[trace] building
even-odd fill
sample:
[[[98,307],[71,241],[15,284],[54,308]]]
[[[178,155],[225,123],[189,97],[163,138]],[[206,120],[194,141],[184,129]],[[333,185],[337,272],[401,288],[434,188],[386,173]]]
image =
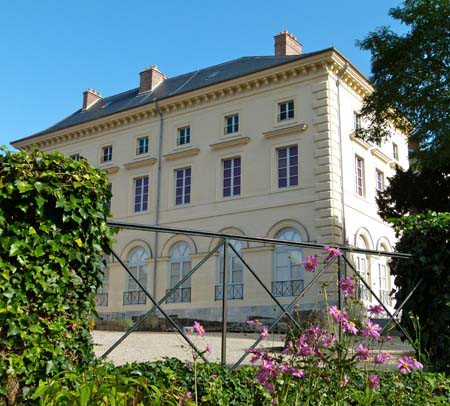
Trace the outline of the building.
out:
[[[57,150],[76,159],[84,156],[91,164],[108,171],[113,195],[111,209],[115,220],[259,236],[333,244],[347,243],[362,248],[390,251],[394,241],[394,231],[379,218],[375,201],[376,191],[384,188],[396,165],[408,167],[407,139],[393,130],[392,139],[379,146],[355,138],[354,128],[363,125],[358,114],[364,96],[372,91],[371,83],[343,55],[332,48],[302,55],[302,47],[292,34],[284,31],[275,36],[275,56],[241,58],[171,78],[152,66],[140,73],[140,87],[107,98],[91,89],[84,92],[82,108],[46,130],[14,142],[16,148],[27,149],[36,146],[44,151]],[[210,250],[212,241],[202,238],[167,235],[124,231],[119,234],[116,249],[137,276],[158,299]],[[311,277],[301,266],[302,250],[236,242],[235,246],[284,304],[288,303]],[[193,318],[214,319],[219,318],[221,303],[220,254],[210,259],[164,306],[170,313]],[[112,262],[105,272],[105,283],[99,299],[98,312],[105,317],[126,317],[142,314],[150,305],[134,281],[128,278],[118,263]],[[251,316],[273,314],[273,304],[255,283],[236,258],[229,258],[229,318],[242,321]],[[386,258],[353,254],[353,259],[359,271],[389,306],[392,283]],[[312,306],[320,300],[316,291],[305,299],[305,307]],[[360,297],[370,303],[371,296],[363,289]]]

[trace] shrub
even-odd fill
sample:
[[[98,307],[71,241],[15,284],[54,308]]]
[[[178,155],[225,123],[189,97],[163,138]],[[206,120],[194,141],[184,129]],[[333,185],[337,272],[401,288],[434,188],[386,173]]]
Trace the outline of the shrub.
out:
[[[112,241],[112,235],[106,222],[109,211],[106,203],[110,197],[107,178],[99,171],[93,168],[85,161],[77,162],[58,153],[45,153],[36,151],[31,153],[3,151],[0,155],[0,390],[0,397],[8,397],[9,404],[14,404],[22,396],[26,398],[32,387],[37,384],[40,378],[90,362],[93,356],[89,324],[95,312],[94,294],[101,283],[100,273],[103,252],[109,252]]]

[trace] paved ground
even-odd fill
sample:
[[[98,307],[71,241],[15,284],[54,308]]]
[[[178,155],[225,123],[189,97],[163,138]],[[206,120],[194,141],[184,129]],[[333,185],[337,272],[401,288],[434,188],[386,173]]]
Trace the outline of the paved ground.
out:
[[[181,335],[174,333],[144,332],[134,332],[123,341],[108,357],[114,364],[118,365],[134,361],[140,362],[158,360],[166,356],[176,357],[183,360],[192,360],[191,351]],[[231,364],[238,360],[257,338],[258,334],[229,333],[227,341],[227,363]],[[207,344],[211,345],[212,353],[206,357],[212,361],[219,361],[221,352],[221,333],[208,333],[203,337],[199,337],[195,334],[188,334],[189,338],[197,345],[200,350],[205,349]],[[93,332],[95,354],[101,356],[116,340],[123,335],[123,332],[100,331],[97,330]],[[391,342],[385,344],[383,350],[389,352],[398,357],[411,352],[412,348],[395,337]],[[284,344],[279,335],[275,335],[266,343],[262,343],[261,346],[280,346]]]

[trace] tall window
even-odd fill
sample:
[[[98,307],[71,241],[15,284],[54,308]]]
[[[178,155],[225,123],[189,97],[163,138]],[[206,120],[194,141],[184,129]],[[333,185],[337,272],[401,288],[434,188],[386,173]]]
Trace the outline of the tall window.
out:
[[[112,196],[108,199],[107,204],[107,206],[110,211],[111,209],[111,202]],[[108,190],[111,194],[112,192],[112,185],[111,181],[108,185]]]
[[[354,130],[358,130],[362,128],[362,125],[361,114],[354,112],[353,119],[354,117]]]
[[[293,100],[289,100],[284,102],[278,103],[278,121],[282,121],[289,120],[294,118],[294,102]]]
[[[146,250],[142,247],[137,247],[131,251],[128,257],[128,267],[131,273],[140,283],[145,288],[147,288],[147,261],[149,257]],[[124,292],[124,305],[135,304],[146,304],[146,297],[144,292],[130,275],[127,275],[126,292]]]
[[[181,205],[190,203],[191,193],[191,168],[185,168],[181,169],[175,170],[175,205]]]
[[[169,285],[170,289],[176,286],[177,283],[184,277],[185,277],[192,267],[191,253],[192,253],[190,246],[184,242],[180,242],[173,246],[170,252]],[[191,302],[191,279],[189,278],[176,290],[172,293],[167,302]]]
[[[149,139],[146,135],[146,137],[142,137],[137,139],[136,152],[137,155],[145,154],[148,153],[149,149]]]
[[[105,263],[102,263],[101,269],[102,275],[102,284],[97,290],[95,299],[97,307],[98,306],[108,306],[108,302],[109,282],[109,267],[108,269],[106,258],[104,258]]]
[[[227,246],[227,277],[228,281],[227,294],[227,299],[243,299],[243,264],[231,248]],[[217,274],[218,278],[215,293],[215,299],[220,301],[223,297],[223,274],[224,252],[224,247],[220,248],[217,264],[218,270]],[[242,242],[237,240],[231,240],[230,243],[241,256],[241,251],[243,246]]]
[[[378,262],[379,290],[379,296],[382,302],[387,305],[392,305],[392,300],[389,294],[388,279],[389,272],[389,268],[387,262],[387,257],[381,255]],[[386,251],[385,247],[381,246],[379,251]]]
[[[178,128],[177,142],[177,145],[182,145],[189,144],[190,142],[190,128],[191,127],[188,126],[184,127]]]
[[[376,172],[376,190],[380,192],[382,192],[384,189],[384,176],[383,172],[377,169]]]
[[[356,193],[360,196],[364,196],[364,160],[358,156],[356,156],[355,159],[355,177]]]
[[[226,134],[237,133],[239,130],[239,116],[238,114],[234,114],[225,117],[225,124],[224,133]]]
[[[304,270],[302,265],[303,255],[303,248],[284,245],[277,245],[275,249],[274,258],[274,281],[272,284],[272,293],[277,296],[293,296],[298,294],[303,290],[304,284]],[[285,228],[278,233],[275,239],[298,242],[302,241],[300,234],[295,228]]]
[[[134,178],[134,212],[142,212],[148,210],[148,204],[149,182],[149,176],[142,176],[144,177]]]
[[[108,146],[102,147],[102,153],[101,162],[108,162],[112,160],[112,155],[113,149],[112,145],[110,145]]]
[[[395,160],[398,160],[399,158],[398,149],[398,145],[396,143],[392,143],[393,152],[393,156]]]
[[[359,274],[365,281],[369,283],[369,274],[368,259],[366,254],[358,254],[360,253],[354,255],[354,257],[356,268]],[[370,300],[370,295],[368,290],[362,282],[359,285],[359,294],[361,299],[366,300]],[[367,249],[367,244],[365,240],[362,236],[358,236],[356,243],[357,248]]]
[[[235,158],[227,159],[223,160],[223,197],[239,196],[241,193],[241,160],[240,156]]]
[[[277,149],[278,173],[278,187],[281,188],[297,186],[298,184],[298,146],[290,146],[286,147]]]

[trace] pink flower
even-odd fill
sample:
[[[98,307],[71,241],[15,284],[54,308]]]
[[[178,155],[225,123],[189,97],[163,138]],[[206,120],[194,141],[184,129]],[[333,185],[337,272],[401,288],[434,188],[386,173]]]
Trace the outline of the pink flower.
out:
[[[286,355],[289,355],[294,353],[294,346],[292,341],[289,341],[286,347],[283,349],[282,353]]]
[[[264,352],[262,350],[258,349],[251,349],[247,350],[247,353],[253,354],[253,356],[250,360],[249,362],[252,364],[253,364],[260,360],[264,356]]]
[[[313,256],[307,256],[303,262],[304,269],[308,272],[314,272],[316,269],[318,265],[318,262],[317,257]]]
[[[331,259],[342,255],[342,252],[338,249],[340,248],[334,248],[329,246],[325,246],[324,249],[324,250],[328,252],[328,254],[326,258],[325,257],[325,261],[329,261]]]
[[[343,320],[343,314],[339,308],[337,306],[333,305],[334,306],[330,306],[328,310],[329,313],[337,324],[338,323]]]
[[[346,279],[342,279],[339,283],[340,288],[346,298],[348,297],[353,293],[354,289],[354,283],[352,279],[350,278],[344,278]]]
[[[264,341],[267,341],[269,337],[269,333],[266,327],[265,326],[262,330],[261,335]]]
[[[398,368],[400,373],[405,374],[411,372],[415,369],[423,369],[423,364],[422,364],[413,358],[411,357],[405,356],[401,358],[400,358],[397,365]]]
[[[187,399],[191,399],[192,398],[192,394],[189,390],[186,394]]]
[[[379,339],[380,337],[381,326],[376,323],[372,323],[369,319],[366,322],[366,328],[361,332],[361,336],[364,337],[369,337],[369,336],[375,339]]]
[[[386,363],[388,359],[392,359],[393,358],[390,354],[382,352],[379,352],[374,358],[374,363],[377,364],[384,364]]]
[[[382,314],[384,311],[384,309],[382,305],[369,305],[368,311],[370,314],[377,315]]]
[[[360,344],[356,347],[355,352],[361,360],[366,360],[369,358],[370,354],[370,352],[369,347],[364,344]]]
[[[374,389],[380,386],[380,381],[379,377],[375,374],[370,374],[368,378],[369,386],[370,388]]]
[[[293,377],[302,378],[304,377],[305,373],[303,369],[298,369],[292,368],[290,371],[290,372]]]
[[[210,354],[212,353],[212,348],[210,344],[208,343],[206,347],[205,351]]]
[[[201,337],[203,337],[205,334],[205,332],[204,328],[199,322],[195,321],[193,325],[195,332]]]
[[[386,341],[390,342],[392,339],[392,337],[388,335],[386,337]]]
[[[213,374],[210,376],[210,379],[216,379],[218,376],[219,375]]]
[[[357,335],[358,331],[354,322],[353,321],[349,321],[347,318],[343,318],[343,323],[342,321],[344,332],[350,333],[354,335]]]
[[[345,374],[342,379],[341,383],[341,387],[343,387],[347,385],[349,381],[349,379],[347,375]]]

